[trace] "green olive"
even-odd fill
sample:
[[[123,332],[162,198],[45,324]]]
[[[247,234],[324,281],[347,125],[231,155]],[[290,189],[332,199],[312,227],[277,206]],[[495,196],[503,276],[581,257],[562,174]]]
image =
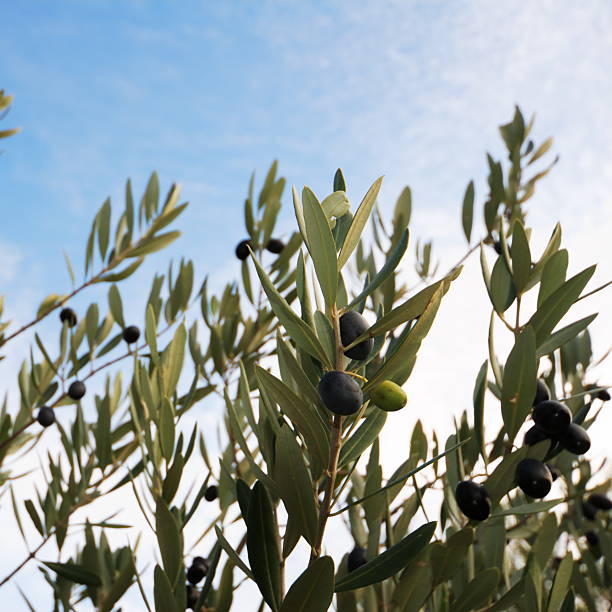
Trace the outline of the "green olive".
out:
[[[370,398],[371,402],[381,409],[387,411],[395,411],[399,410],[405,406],[407,402],[407,395],[401,387],[392,381],[386,380],[379,384],[370,390]]]

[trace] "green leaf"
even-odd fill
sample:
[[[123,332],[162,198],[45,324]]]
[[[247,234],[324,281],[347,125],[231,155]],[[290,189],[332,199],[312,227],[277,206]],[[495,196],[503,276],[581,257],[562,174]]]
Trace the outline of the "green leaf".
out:
[[[408,226],[411,218],[412,201],[411,190],[409,186],[405,186],[395,204],[393,222],[394,227],[404,227]]]
[[[310,458],[314,462],[313,473],[317,476],[327,463],[329,452],[329,432],[316,409],[311,403],[305,401],[280,380],[262,368],[255,366],[255,373],[260,387],[279,405],[281,409],[289,418],[304,438]]]
[[[470,243],[473,220],[474,196],[475,198],[474,187],[474,182],[471,180],[466,189],[464,196],[462,208],[462,222],[463,228],[468,244]]]
[[[471,527],[467,527],[451,535],[443,546],[441,543],[439,549],[434,548],[432,551],[431,563],[434,574],[434,580],[436,584],[449,580],[465,562],[468,551],[474,540],[474,531]]]
[[[360,294],[356,296],[346,308],[346,310],[350,310],[357,304],[361,302],[375,291],[391,274],[398,266],[407,248],[409,239],[409,230],[405,229],[402,233],[400,239],[386,259],[385,264],[375,276],[367,285]]]
[[[550,353],[567,343],[590,325],[590,324],[598,315],[596,313],[579,320],[561,329],[554,333],[537,348],[537,356],[542,356]]]
[[[515,344],[508,357],[503,373],[502,400],[501,410],[504,423],[510,442],[514,440],[516,434],[530,412],[536,389],[537,365],[535,350],[535,337],[532,328],[528,326],[516,339]]]
[[[525,446],[508,455],[504,456],[502,460],[488,478],[484,484],[485,488],[489,494],[493,507],[497,504],[503,496],[513,485],[515,478],[516,467],[520,461],[526,457],[529,448]]]
[[[537,306],[540,307],[547,297],[561,286],[565,282],[568,264],[568,250],[562,249],[552,255],[543,268],[538,295]]]
[[[334,590],[334,564],[332,558],[328,556],[324,556],[315,560],[297,579],[291,586],[280,608],[281,612],[325,612],[329,609],[332,602]]]
[[[525,515],[534,514],[538,512],[545,512],[561,503],[568,501],[561,498],[551,500],[534,502],[517,506],[506,508],[495,512],[492,516],[500,516]]]
[[[278,534],[269,495],[263,484],[257,480],[254,486],[250,498],[248,512],[246,519],[247,529],[246,543],[251,570],[262,596],[274,612],[279,609],[281,597],[280,560],[280,553],[278,545]]]
[[[572,555],[569,551],[558,566],[550,592],[547,608],[547,612],[559,612],[563,603],[569,588],[574,564]]]
[[[242,570],[244,574],[252,580],[256,581],[251,571],[224,536],[218,525],[215,525],[214,528],[220,545],[234,564]]]
[[[525,289],[525,291],[536,285],[540,280],[544,268],[548,261],[558,250],[561,243],[561,226],[557,223],[552,233],[548,243],[541,257],[536,263],[531,271],[529,281]]]
[[[110,273],[103,276],[99,278],[99,282],[117,282],[125,279],[132,275],[140,266],[144,260],[144,257],[139,257],[138,259],[118,272],[114,273]]]
[[[102,582],[99,575],[90,571],[81,565],[69,562],[65,563],[52,562],[48,561],[41,562],[60,576],[72,582],[90,586],[101,586]]]
[[[252,254],[251,254],[256,270],[269,301],[272,309],[281,323],[298,346],[317,359],[328,368],[332,369],[333,365],[329,361],[323,348],[310,326],[297,316],[286,301],[275,288],[272,282],[262,267]]]
[[[385,423],[387,416],[387,412],[378,409],[368,416],[347,441],[343,443],[340,453],[337,467],[342,468],[359,458],[364,451],[368,449],[377,438]]]
[[[108,296],[109,309],[114,319],[118,324],[121,328],[125,328],[125,323],[123,315],[123,309],[121,297],[119,292],[115,284],[112,284],[109,289]]]
[[[461,271],[460,267],[446,277],[422,290],[382,317],[365,332],[351,343],[347,349],[357,344],[367,338],[377,336],[393,329],[405,322],[421,316],[426,307],[430,304],[432,297],[440,286],[444,286],[444,294],[448,290],[451,282],[457,278]]]
[[[60,303],[63,299],[67,297],[66,295],[50,294],[42,301],[37,311],[37,318],[47,312],[51,310]]]
[[[161,404],[159,418],[159,429],[160,443],[163,457],[168,461],[172,458],[174,449],[175,435],[175,426],[173,408],[170,401],[167,397],[163,397]]]
[[[98,214],[98,242],[101,258],[104,260],[108,246],[109,241],[111,208],[110,199],[107,199],[102,206]]]
[[[155,514],[155,529],[165,572],[171,584],[175,584],[183,567],[182,562],[183,550],[182,539],[176,519],[172,514],[163,500],[159,499],[157,502]]]
[[[350,206],[345,191],[341,190],[336,190],[321,202],[321,206],[327,219],[331,226],[332,226],[331,222],[332,218],[337,218],[341,217],[349,211]]]
[[[438,287],[423,311],[418,321],[405,337],[403,341],[387,359],[374,375],[370,377],[364,388],[364,392],[370,389],[383,380],[392,380],[401,384],[402,380],[397,381],[393,378],[398,372],[402,371],[406,364],[413,364],[422,342],[430,330],[440,305],[441,299],[448,289],[448,285],[443,284]]]
[[[514,301],[516,296],[516,292],[511,275],[502,256],[497,258],[492,271],[490,281],[490,295],[492,303],[496,311],[501,314],[507,310]]]
[[[487,385],[488,361],[485,360],[480,369],[476,379],[473,394],[474,420],[474,433],[479,450],[485,462],[487,461],[487,456],[485,448],[484,425],[484,403]]]
[[[145,338],[150,351],[153,362],[157,364],[159,360],[159,356],[157,346],[157,323],[154,310],[151,304],[147,304],[145,331]]]
[[[335,305],[337,292],[338,272],[336,258],[335,244],[324,212],[315,195],[308,187],[304,187],[302,194],[302,202],[305,226],[308,238],[308,246],[326,305],[330,309]]]
[[[338,271],[341,271],[359,242],[363,230],[368,220],[376,201],[383,177],[380,177],[375,181],[366,194],[356,212],[343,244],[342,248],[338,257]]]
[[[410,562],[429,542],[435,530],[436,522],[431,522],[423,525],[402,540],[373,559],[344,577],[336,583],[335,591],[340,592],[359,588],[385,580],[407,566]]]
[[[279,494],[294,525],[309,543],[314,547],[318,533],[318,515],[313,492],[313,483],[305,462],[302,451],[289,427],[285,425],[280,428],[280,433],[276,436],[274,472],[274,479],[277,484]]]
[[[177,606],[173,594],[171,585],[166,574],[159,565],[156,565],[154,572],[154,599],[156,612],[177,612]]]
[[[423,561],[416,561],[407,571],[403,573],[393,593],[392,601],[397,607],[398,612],[420,612],[425,601],[429,595],[432,587],[432,569],[431,564]]]
[[[540,346],[547,338],[552,331],[569,309],[576,301],[595,271],[596,266],[593,265],[574,276],[565,282],[556,290],[545,299],[531,318],[528,323],[533,329],[535,333],[536,346]]]
[[[132,258],[135,257],[139,257],[161,250],[170,244],[180,236],[182,232],[175,230],[170,232],[146,239],[140,245],[126,252],[126,257]]]
[[[481,608],[493,594],[497,587],[500,576],[500,571],[496,568],[489,568],[478,573],[477,577],[467,584],[462,593],[452,605],[453,612],[467,612]]]
[[[512,261],[512,274],[514,281],[514,285],[519,296],[525,288],[529,279],[531,266],[531,254],[526,233],[524,228],[520,221],[516,221],[513,228],[512,251],[511,255]]]

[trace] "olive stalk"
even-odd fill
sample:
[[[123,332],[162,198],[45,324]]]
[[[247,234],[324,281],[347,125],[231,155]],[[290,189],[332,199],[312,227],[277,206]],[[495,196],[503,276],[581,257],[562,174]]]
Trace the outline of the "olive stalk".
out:
[[[343,419],[342,415],[336,414],[333,419],[331,435],[329,459],[326,473],[328,479],[324,494],[324,498],[319,510],[319,525],[316,543],[311,552],[310,563],[320,556],[323,538],[327,521],[330,515],[332,503],[332,497],[335,485],[339,455],[342,444],[342,423]],[[331,313],[332,323],[336,348],[336,369],[343,372],[344,360],[343,348],[340,333],[339,318],[339,313],[335,305]]]

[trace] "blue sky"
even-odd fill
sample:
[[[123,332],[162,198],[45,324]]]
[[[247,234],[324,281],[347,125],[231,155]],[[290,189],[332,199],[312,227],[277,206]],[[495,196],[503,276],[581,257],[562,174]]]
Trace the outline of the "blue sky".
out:
[[[484,151],[502,152],[496,126],[510,119],[515,102],[528,114],[537,113],[535,139],[553,135],[561,163],[539,186],[528,216],[537,231],[534,239],[540,246],[558,220],[563,224],[573,272],[599,260],[594,286],[612,278],[609,237],[612,232],[612,143],[610,58],[612,54],[612,5],[602,0],[579,4],[568,0],[443,2],[439,0],[371,2],[134,2],[55,2],[5,3],[0,51],[0,87],[15,95],[14,107],[1,127],[22,126],[21,134],[3,142],[0,160],[0,292],[8,294],[6,310],[17,321],[28,319],[44,295],[69,288],[61,251],[66,248],[80,271],[88,227],[101,202],[110,194],[120,207],[125,179],[132,176],[138,194],[153,168],[159,171],[163,189],[178,180],[191,205],[178,224],[184,237],[167,252],[152,257],[126,293],[127,308],[137,320],[142,310],[143,292],[154,269],[164,269],[171,255],[192,257],[200,277],[209,272],[217,285],[239,274],[232,248],[243,236],[242,203],[252,169],[261,177],[275,157],[289,184],[307,184],[322,196],[329,192],[335,168],[343,167],[354,206],[374,179],[385,173],[380,205],[389,211],[404,184],[410,184],[414,194],[413,235],[434,239],[434,249],[448,266],[465,251],[458,210],[466,183],[474,177],[478,204],[484,196]],[[466,296],[482,292],[477,264],[452,294],[409,385],[411,401],[426,398],[442,369],[456,403],[431,408],[442,427],[470,401],[473,380],[484,355],[484,339],[470,336],[470,323],[479,326],[487,304],[467,307]],[[392,453],[419,413],[389,429],[383,454],[394,468]],[[593,326],[596,352],[607,350],[612,327],[602,314]],[[603,292],[576,314],[575,318],[596,311],[610,311],[611,297]],[[293,227],[288,206],[280,230],[288,233]],[[0,372],[4,379],[16,363],[9,358]]]

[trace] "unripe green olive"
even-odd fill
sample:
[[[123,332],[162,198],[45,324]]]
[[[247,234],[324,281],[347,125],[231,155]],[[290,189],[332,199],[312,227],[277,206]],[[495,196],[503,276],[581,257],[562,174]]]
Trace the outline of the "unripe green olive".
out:
[[[397,384],[389,380],[385,380],[370,390],[370,401],[379,408],[386,411],[398,411],[406,405],[407,401],[407,396],[404,390]]]

